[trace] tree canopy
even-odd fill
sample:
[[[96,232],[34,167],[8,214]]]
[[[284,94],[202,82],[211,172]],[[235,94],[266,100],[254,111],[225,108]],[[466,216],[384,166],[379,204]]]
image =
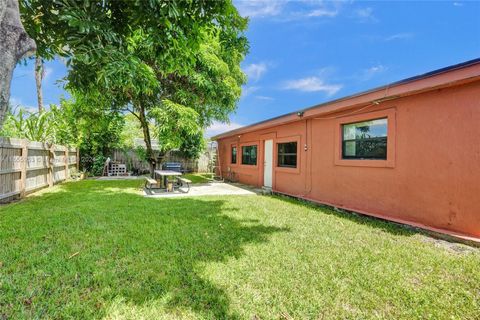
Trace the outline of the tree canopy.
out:
[[[156,160],[152,152],[151,139],[156,137],[164,147],[179,147],[184,139],[194,138],[214,120],[227,121],[230,113],[234,111],[241,94],[241,86],[247,80],[239,66],[248,50],[248,43],[243,33],[248,21],[240,16],[231,1],[175,1],[167,0],[119,1],[115,0],[87,1],[64,0],[58,1],[22,0],[22,12],[38,20],[25,24],[36,30],[32,36],[44,37],[44,41],[39,41],[39,51],[47,55],[58,54],[64,56],[69,69],[66,85],[68,90],[87,97],[108,97],[107,101],[100,100],[96,102],[98,108],[118,112],[129,112],[140,122],[147,148],[147,156],[153,168]],[[154,123],[153,132],[149,126]]]

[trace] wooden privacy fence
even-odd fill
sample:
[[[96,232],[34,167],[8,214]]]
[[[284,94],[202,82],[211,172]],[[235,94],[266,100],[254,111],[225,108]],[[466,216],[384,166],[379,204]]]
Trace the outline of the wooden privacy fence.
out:
[[[17,197],[21,197],[45,187],[49,187],[55,184],[68,179],[73,170],[78,170],[79,160],[78,150],[73,148],[68,147],[37,142],[32,142],[24,139],[0,138],[0,201],[7,201]]]
[[[202,153],[198,159],[193,160],[185,159],[178,151],[169,151],[164,155],[158,156],[159,162],[156,169],[160,169],[163,163],[168,162],[177,162],[181,163],[183,169],[189,172],[211,172],[211,163],[214,152],[209,149]],[[112,152],[111,159],[112,161],[126,164],[128,172],[135,171],[142,173],[149,172],[150,168],[148,162],[140,158],[134,150],[126,150],[116,149]]]

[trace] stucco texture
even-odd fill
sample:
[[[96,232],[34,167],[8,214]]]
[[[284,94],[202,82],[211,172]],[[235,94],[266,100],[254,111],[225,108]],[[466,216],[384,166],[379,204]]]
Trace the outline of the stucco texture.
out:
[[[458,235],[480,238],[480,81],[473,81],[388,100],[377,104],[366,104],[323,115],[305,118],[282,125],[275,125],[257,130],[219,138],[219,152],[222,175],[227,176],[230,170],[237,181],[259,187],[263,185],[263,144],[265,140],[274,139],[273,190],[279,192],[368,214]],[[388,117],[388,160],[342,160],[341,155],[341,123],[379,118]],[[298,152],[296,169],[277,167],[276,143],[297,140]],[[241,145],[258,144],[258,158],[256,166],[241,165]],[[230,151],[233,144],[238,147],[237,164],[231,164]]]

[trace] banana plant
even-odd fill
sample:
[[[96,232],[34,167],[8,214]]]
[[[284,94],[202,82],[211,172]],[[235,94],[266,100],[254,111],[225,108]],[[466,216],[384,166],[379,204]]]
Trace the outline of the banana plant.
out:
[[[30,113],[24,109],[20,109],[17,114],[9,118],[13,126],[16,136],[21,138],[25,138],[31,141],[47,142],[52,143],[54,142],[55,133],[55,129],[53,123],[53,119],[51,111],[44,111],[40,113]]]

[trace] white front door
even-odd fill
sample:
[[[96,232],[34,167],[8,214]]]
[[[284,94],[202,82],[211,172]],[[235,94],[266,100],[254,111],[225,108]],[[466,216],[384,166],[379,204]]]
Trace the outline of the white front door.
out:
[[[264,186],[267,187],[271,188],[272,186],[273,161],[273,140],[265,140],[264,145]]]

